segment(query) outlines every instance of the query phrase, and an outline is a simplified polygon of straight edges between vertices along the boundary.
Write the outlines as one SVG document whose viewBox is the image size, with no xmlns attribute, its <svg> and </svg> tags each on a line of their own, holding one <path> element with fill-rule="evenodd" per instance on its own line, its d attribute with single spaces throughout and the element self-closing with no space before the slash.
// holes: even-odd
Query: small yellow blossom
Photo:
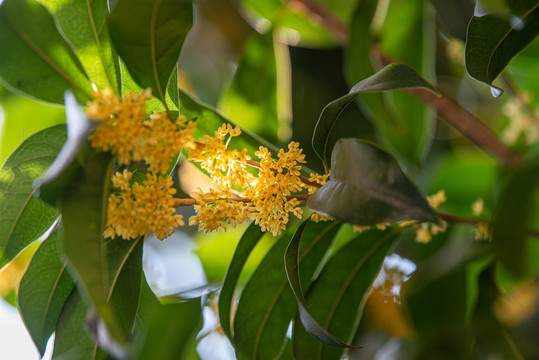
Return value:
<svg viewBox="0 0 539 360">
<path fill-rule="evenodd" d="M 422 223 L 416 230 L 416 238 L 415 238 L 417 242 L 425 244 L 429 243 L 432 239 L 432 234 L 428 226 L 428 223 Z"/>
<path fill-rule="evenodd" d="M 430 206 L 436 209 L 447 200 L 446 195 L 444 190 L 441 190 L 436 193 L 427 197 L 428 203 L 429 201 Z"/>
<path fill-rule="evenodd" d="M 474 230 L 474 239 L 477 240 L 490 240 L 491 237 L 490 232 L 489 224 L 486 222 L 481 221 L 476 224 L 476 227 L 472 230 Z"/>
<path fill-rule="evenodd" d="M 476 216 L 480 216 L 484 209 L 484 202 L 482 198 L 478 198 L 471 206 L 473 214 Z"/>
</svg>

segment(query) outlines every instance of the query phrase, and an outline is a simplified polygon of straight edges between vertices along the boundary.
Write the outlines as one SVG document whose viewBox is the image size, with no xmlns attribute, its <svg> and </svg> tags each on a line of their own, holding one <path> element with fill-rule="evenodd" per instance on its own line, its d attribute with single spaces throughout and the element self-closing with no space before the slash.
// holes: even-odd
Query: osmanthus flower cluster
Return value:
<svg viewBox="0 0 539 360">
<path fill-rule="evenodd" d="M 93 147 L 111 152 L 118 157 L 118 164 L 127 167 L 136 161 L 144 161 L 148 169 L 146 179 L 139 182 L 134 181 L 133 174 L 127 169 L 115 173 L 112 178 L 113 190 L 108 200 L 108 211 L 105 237 L 119 236 L 130 240 L 153 231 L 160 240 L 170 235 L 176 227 L 184 224 L 182 216 L 175 213 L 175 206 L 194 205 L 197 214 L 189 219 L 189 224 L 196 225 L 203 231 L 226 229 L 226 224 L 233 226 L 247 220 L 253 220 L 264 230 L 278 236 L 285 228 L 291 213 L 300 219 L 303 214 L 299 202 L 326 182 L 327 177 L 314 174 L 308 179 L 300 176 L 301 164 L 306 162 L 298 143 L 291 142 L 285 152 L 282 148 L 274 159 L 267 148 L 261 146 L 255 154 L 261 162 L 252 161 L 246 150 L 228 149 L 229 140 L 241 134 L 241 129 L 224 123 L 212 136 L 207 135 L 195 141 L 193 134 L 195 123 L 187 121 L 181 116 L 173 122 L 166 112 L 156 112 L 146 119 L 146 102 L 151 96 L 150 90 L 145 90 L 138 94 L 128 93 L 119 98 L 109 90 L 97 91 L 94 100 L 88 103 L 87 116 L 99 123 L 89 140 Z M 167 173 L 171 162 L 183 149 L 187 150 L 189 160 L 200 163 L 201 167 L 208 172 L 216 187 L 204 193 L 199 189 L 192 194 L 193 199 L 175 199 L 172 179 Z M 322 216 L 315 216 L 315 220 L 325 220 Z"/>
</svg>

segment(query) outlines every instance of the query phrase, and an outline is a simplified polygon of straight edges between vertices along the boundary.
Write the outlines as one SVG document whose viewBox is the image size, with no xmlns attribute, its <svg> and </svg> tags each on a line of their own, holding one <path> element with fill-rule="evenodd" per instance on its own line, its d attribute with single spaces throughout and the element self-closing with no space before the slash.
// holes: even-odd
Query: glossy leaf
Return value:
<svg viewBox="0 0 539 360">
<path fill-rule="evenodd" d="M 301 283 L 297 277 L 298 267 L 297 258 L 297 250 L 302 235 L 293 237 L 286 254 L 285 263 L 290 282 L 299 303 L 299 315 L 302 325 L 297 321 L 294 326 L 293 337 L 294 354 L 296 359 L 341 359 L 343 350 L 335 347 L 349 347 L 341 341 L 335 342 L 335 336 L 347 342 L 352 341 L 358 326 L 366 298 L 387 254 L 400 232 L 398 229 L 389 229 L 385 231 L 373 230 L 363 233 L 345 245 L 333 255 L 309 290 L 306 301 L 303 295 Z"/>
<path fill-rule="evenodd" d="M 106 0 L 86 0 L 82 1 L 72 0 L 41 0 L 40 2 L 51 12 L 63 34 L 71 44 L 90 79 L 100 89 L 111 88 L 113 92 L 119 92 L 117 68 L 117 60 L 112 49 L 110 37 L 106 23 L 106 16 L 108 12 L 108 4 Z"/>
<path fill-rule="evenodd" d="M 38 178 L 53 161 L 59 152 L 66 138 L 66 129 L 64 125 L 59 125 L 44 130 L 35 134 L 27 139 L 13 152 L 0 169 L 0 206 L 2 210 L 0 214 L 0 269 L 28 245 L 40 237 L 53 223 L 58 216 L 58 211 L 34 197 L 35 191 L 32 187 L 32 183 Z"/>
<path fill-rule="evenodd" d="M 172 360 L 181 359 L 185 349 L 185 345 L 197 334 L 200 329 L 202 322 L 201 299 L 197 298 L 183 302 L 174 304 L 163 305 L 153 314 L 143 346 L 132 359 L 143 360 L 149 359 Z"/>
<path fill-rule="evenodd" d="M 251 130 L 274 143 L 278 139 L 279 119 L 278 99 L 280 92 L 277 74 L 276 50 L 273 31 L 266 34 L 256 34 L 245 47 L 245 53 L 239 64 L 231 84 L 223 98 L 223 108 L 226 113 L 234 117 L 235 121 L 243 127 Z"/>
<path fill-rule="evenodd" d="M 66 91 L 65 98 L 65 103 L 67 126 L 67 140 L 58 154 L 56 158 L 34 185 L 40 198 L 51 204 L 56 205 L 59 197 L 74 174 L 80 168 L 81 156 L 81 151 L 87 147 L 87 138 L 94 124 L 86 117 L 72 93 Z"/>
<path fill-rule="evenodd" d="M 223 330 L 227 337 L 232 340 L 231 320 L 232 302 L 237 283 L 244 265 L 252 251 L 264 234 L 258 225 L 253 222 L 246 230 L 239 241 L 225 276 L 219 296 L 219 302 L 218 306 L 220 323 Z"/>
<path fill-rule="evenodd" d="M 539 35 L 539 4 L 533 0 L 507 1 L 511 15 L 490 14 L 479 17 L 473 16 L 468 26 L 466 49 L 466 67 L 469 75 L 491 86 L 495 78 L 501 73 L 511 60 L 515 56 Z"/>
<path fill-rule="evenodd" d="M 537 189 L 537 185 L 539 182 L 539 165 L 537 163 L 519 169 L 510 175 L 506 185 L 499 197 L 499 201 L 496 207 L 496 214 L 492 226 L 493 244 L 497 254 L 502 264 L 512 272 L 518 275 L 524 275 L 526 268 L 525 256 L 526 248 L 525 238 L 532 219 L 533 192 Z"/>
<path fill-rule="evenodd" d="M 109 28 L 114 45 L 134 80 L 143 88 L 150 87 L 154 95 L 164 103 L 166 100 L 165 95 L 170 76 L 177 63 L 184 40 L 192 25 L 193 9 L 191 0 L 146 0 L 140 1 L 118 0 L 109 17 Z"/>
<path fill-rule="evenodd" d="M 66 269 L 66 263 L 61 257 L 59 241 L 59 232 L 55 230 L 40 246 L 32 258 L 25 273 L 20 282 L 18 294 L 18 307 L 26 326 L 30 333 L 35 344 L 42 356 L 43 356 L 49 338 L 55 330 L 62 309 L 75 284 Z"/>
<path fill-rule="evenodd" d="M 312 144 L 314 149 L 324 164 L 327 171 L 327 164 L 326 155 L 329 136 L 334 125 L 346 107 L 359 95 L 363 93 L 396 90 L 410 88 L 422 87 L 430 90 L 436 93 L 436 89 L 408 66 L 400 64 L 392 64 L 387 66 L 372 76 L 354 85 L 348 94 L 335 100 L 324 107 L 316 125 L 313 136 Z"/>
<path fill-rule="evenodd" d="M 297 308 L 297 303 L 287 281 L 285 270 L 283 266 L 283 258 L 286 247 L 292 235 L 289 231 L 279 239 L 266 255 L 253 274 L 242 292 L 234 321 L 234 343 L 238 359 L 272 359 L 277 357 L 282 351 L 285 344 L 287 330 Z M 304 230 L 305 237 L 300 250 L 300 277 L 305 285 L 309 287 L 313 276 L 328 249 L 332 243 L 339 226 L 339 222 L 322 223 L 309 223 Z"/>
<path fill-rule="evenodd" d="M 58 104 L 63 104 L 63 94 L 66 89 L 72 89 L 79 100 L 86 101 L 91 97 L 92 89 L 84 71 L 69 46 L 58 32 L 53 19 L 46 9 L 36 1 L 28 0 L 4 0 L 0 7 L 0 48 L 5 49 L 0 58 L 0 78 L 13 89 L 37 99 Z"/>
<path fill-rule="evenodd" d="M 62 310 L 56 329 L 53 354 L 53 360 L 98 360 L 111 359 L 107 354 L 96 346 L 95 342 L 86 331 L 86 318 L 88 309 L 79 292 L 75 289 L 70 295 Z"/>
<path fill-rule="evenodd" d="M 371 225 L 387 222 L 391 223 L 406 220 L 416 220 L 424 222 L 438 222 L 436 215 L 429 205 L 426 199 L 416 187 L 406 176 L 395 159 L 389 154 L 372 144 L 355 139 L 340 139 L 335 146 L 332 155 L 330 180 L 324 185 L 307 200 L 307 204 L 310 209 L 319 213 L 332 216 L 342 221 L 359 225 Z"/>
</svg>

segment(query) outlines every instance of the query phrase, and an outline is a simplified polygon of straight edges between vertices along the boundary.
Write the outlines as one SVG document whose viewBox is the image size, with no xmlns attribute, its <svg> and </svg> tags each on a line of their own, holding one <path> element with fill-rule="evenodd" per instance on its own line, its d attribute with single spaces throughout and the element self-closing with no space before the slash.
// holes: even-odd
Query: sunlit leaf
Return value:
<svg viewBox="0 0 539 360">
<path fill-rule="evenodd" d="M 44 130 L 35 134 L 24 141 L 6 161 L 0 170 L 0 206 L 2 210 L 0 214 L 0 267 L 6 264 L 28 245 L 37 239 L 51 226 L 59 214 L 56 210 L 34 197 L 35 191 L 32 187 L 32 183 L 38 178 L 53 161 L 58 154 L 66 138 L 66 129 L 64 125 L 59 125 Z"/>
<path fill-rule="evenodd" d="M 114 56 L 106 22 L 106 16 L 108 12 L 108 2 L 104 0 L 86 0 L 82 1 L 72 0 L 40 0 L 48 9 L 54 17 L 63 34 L 71 44 L 90 79 L 100 89 L 111 88 L 113 92 L 118 92 L 117 60 Z"/>
<path fill-rule="evenodd" d="M 372 144 L 355 139 L 340 139 L 332 152 L 330 180 L 311 196 L 307 201 L 308 207 L 316 212 L 334 217 L 342 221 L 359 225 L 371 225 L 387 222 L 391 223 L 406 220 L 414 220 L 432 222 L 437 222 L 436 215 L 429 205 L 426 199 L 416 187 L 406 176 L 395 159 L 389 154 Z"/>
<path fill-rule="evenodd" d="M 58 360 L 96 360 L 113 359 L 96 346 L 95 342 L 86 331 L 86 318 L 88 309 L 79 292 L 75 289 L 69 297 L 63 308 L 56 328 L 53 355 L 53 359 Z"/>
<path fill-rule="evenodd" d="M 511 14 L 492 14 L 472 17 L 468 26 L 466 49 L 466 67 L 469 75 L 491 86 L 495 78 L 501 73 L 511 60 L 515 56 L 539 35 L 539 4 L 534 0 L 522 0 L 518 1 L 507 1 Z"/>
<path fill-rule="evenodd" d="M 40 198 L 51 204 L 56 205 L 58 197 L 62 194 L 66 185 L 80 168 L 81 164 L 78 163 L 82 160 L 77 158 L 88 143 L 87 138 L 93 126 L 93 124 L 85 115 L 74 96 L 71 92 L 65 92 L 65 103 L 67 126 L 67 140 L 58 154 L 56 158 L 34 185 Z"/>
<path fill-rule="evenodd" d="M 161 306 L 152 316 L 144 343 L 132 358 L 140 360 L 153 359 L 170 360 L 183 359 L 182 355 L 185 351 L 185 346 L 197 333 L 200 329 L 202 321 L 201 301 L 200 297 L 180 303 L 170 304 Z"/>
<path fill-rule="evenodd" d="M 269 359 L 277 357 L 282 351 L 285 344 L 287 330 L 297 308 L 297 303 L 289 286 L 283 264 L 283 258 L 286 247 L 293 235 L 289 232 L 282 236 L 269 251 L 257 268 L 246 285 L 241 295 L 234 321 L 234 342 L 237 356 L 241 359 Z M 305 237 L 300 250 L 300 277 L 305 286 L 309 286 L 312 281 L 312 277 L 328 249 L 332 243 L 339 226 L 338 222 L 323 223 L 311 223 L 304 230 Z"/>
<path fill-rule="evenodd" d="M 387 66 L 372 76 L 354 85 L 348 94 L 335 100 L 324 107 L 315 128 L 312 141 L 313 147 L 319 157 L 320 157 L 327 171 L 327 159 L 326 161 L 328 139 L 333 127 L 346 107 L 361 93 L 376 92 L 403 89 L 407 88 L 422 87 L 430 90 L 436 92 L 435 88 L 408 66 L 400 64 L 392 64 Z"/>
<path fill-rule="evenodd" d="M 275 142 L 278 138 L 279 120 L 278 98 L 279 94 L 276 57 L 273 32 L 265 34 L 256 34 L 248 43 L 244 54 L 229 88 L 223 98 L 223 108 L 226 113 L 232 116 L 238 124 L 259 134 L 268 140 Z"/>
<path fill-rule="evenodd" d="M 53 19 L 46 9 L 36 1 L 28 0 L 4 0 L 0 7 L 0 48 L 4 49 L 0 58 L 0 78 L 13 89 L 40 100 L 61 104 L 63 103 L 63 94 L 66 89 L 72 89 L 79 100 L 86 101 L 91 97 L 92 89 L 84 71 L 69 46 L 58 32 Z"/>
<path fill-rule="evenodd" d="M 295 359 L 341 359 L 343 350 L 336 347 L 349 347 L 341 339 L 348 343 L 352 341 L 358 326 L 364 304 L 372 283 L 377 275 L 387 254 L 399 233 L 398 229 L 389 229 L 385 231 L 373 230 L 363 233 L 342 247 L 337 253 L 333 255 L 309 290 L 306 301 L 303 295 L 302 286 L 297 276 L 298 268 L 298 255 L 297 250 L 301 239 L 301 234 L 296 234 L 288 247 L 285 259 L 286 268 L 290 283 L 298 300 L 301 323 L 295 323 L 293 334 L 293 344 Z"/>
<path fill-rule="evenodd" d="M 231 322 L 231 308 L 235 289 L 241 272 L 248 257 L 255 246 L 264 234 L 256 223 L 252 223 L 245 231 L 240 240 L 237 246 L 229 266 L 222 285 L 219 297 L 219 316 L 222 329 L 229 339 L 232 339 Z"/>
<path fill-rule="evenodd" d="M 34 255 L 19 285 L 18 298 L 18 306 L 26 326 L 30 333 L 35 344 L 42 356 L 49 338 L 55 330 L 62 309 L 73 288 L 74 283 L 67 271 L 65 262 L 61 257 L 58 231 L 54 231 L 49 236 L 40 246 Z"/>
<path fill-rule="evenodd" d="M 191 0 L 146 0 L 140 1 L 118 0 L 109 17 L 109 26 L 112 39 L 116 49 L 121 57 L 134 80 L 143 88 L 150 87 L 154 95 L 164 103 L 166 100 L 165 95 L 170 76 L 178 60 L 184 40 L 192 25 L 193 9 Z"/>
</svg>

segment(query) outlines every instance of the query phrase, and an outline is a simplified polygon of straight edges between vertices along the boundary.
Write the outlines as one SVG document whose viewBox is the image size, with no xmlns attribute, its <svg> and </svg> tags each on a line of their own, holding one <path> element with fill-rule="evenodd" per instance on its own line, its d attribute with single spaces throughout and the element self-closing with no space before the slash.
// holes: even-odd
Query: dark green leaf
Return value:
<svg viewBox="0 0 539 360">
<path fill-rule="evenodd" d="M 64 190 L 76 171 L 80 169 L 80 164 L 83 150 L 88 146 L 87 138 L 93 126 L 92 122 L 88 119 L 80 107 L 72 93 L 66 91 L 65 98 L 65 103 L 67 126 L 67 140 L 54 161 L 43 174 L 35 183 L 35 187 L 40 198 L 50 204 L 57 205 L 57 200 Z"/>
<path fill-rule="evenodd" d="M 264 234 L 258 225 L 253 222 L 245 231 L 240 240 L 237 246 L 225 276 L 221 289 L 219 297 L 219 315 L 221 326 L 225 334 L 232 340 L 231 321 L 231 308 L 234 292 L 243 267 L 252 250 Z"/>
<path fill-rule="evenodd" d="M 86 101 L 91 97 L 92 89 L 84 71 L 69 46 L 58 32 L 53 19 L 46 9 L 36 1 L 28 0 L 5 0 L 0 7 L 0 48 L 3 49 L 0 59 L 0 78 L 12 88 L 29 96 L 45 101 L 62 104 L 65 90 L 72 89 L 79 100 Z"/>
<path fill-rule="evenodd" d="M 276 57 L 273 31 L 266 34 L 257 34 L 247 43 L 245 53 L 240 63 L 230 86 L 223 99 L 223 107 L 226 113 L 234 116 L 235 121 L 240 125 L 253 131 L 274 143 L 278 139 L 279 120 L 279 96 L 286 96 L 278 86 Z"/>
<path fill-rule="evenodd" d="M 389 229 L 385 231 L 373 230 L 363 233 L 342 247 L 337 253 L 333 255 L 309 290 L 306 302 L 301 289 L 302 287 L 297 276 L 297 250 L 301 236 L 295 237 L 291 242 L 287 251 L 285 262 L 290 281 L 299 303 L 299 315 L 304 328 L 297 321 L 294 326 L 293 337 L 294 354 L 296 359 L 341 359 L 343 350 L 334 346 L 348 346 L 341 341 L 335 342 L 334 335 L 347 342 L 352 341 L 358 326 L 365 302 L 372 283 L 377 275 L 388 252 L 399 234 L 399 229 Z M 305 330 L 316 337 L 319 341 L 308 334 Z M 323 343 L 333 346 L 328 348 Z"/>
<path fill-rule="evenodd" d="M 86 331 L 86 318 L 88 309 L 78 291 L 74 290 L 69 297 L 63 308 L 56 328 L 53 355 L 53 360 L 99 360 L 110 359 L 106 354 L 96 346 L 95 342 Z"/>
<path fill-rule="evenodd" d="M 173 304 L 163 305 L 153 314 L 144 343 L 133 359 L 142 360 L 150 359 L 171 360 L 183 359 L 182 355 L 185 351 L 185 346 L 198 332 L 201 326 L 202 321 L 201 298 L 196 298 L 184 302 Z"/>
<path fill-rule="evenodd" d="M 61 259 L 58 231 L 54 230 L 40 246 L 32 258 L 25 273 L 20 282 L 18 294 L 18 307 L 26 326 L 29 331 L 36 346 L 43 357 L 48 340 L 54 331 L 63 306 L 71 292 L 74 284 L 66 268 L 66 262 Z"/>
<path fill-rule="evenodd" d="M 511 1 L 507 2 L 512 13 L 510 16 L 504 15 L 490 14 L 479 17 L 473 16 L 468 26 L 466 48 L 466 67 L 469 75 L 491 86 L 495 78 L 501 73 L 511 60 L 515 56 L 539 35 L 539 4 L 534 0 L 524 0 L 522 1 Z"/>
<path fill-rule="evenodd" d="M 283 266 L 283 258 L 286 247 L 293 235 L 289 232 L 281 237 L 266 255 L 253 274 L 242 292 L 234 321 L 234 342 L 237 356 L 241 359 L 274 359 L 281 353 L 285 344 L 287 330 L 297 308 L 297 303 L 287 281 L 285 270 Z M 339 226 L 338 222 L 322 223 L 314 223 L 310 222 L 304 231 L 304 239 L 300 251 L 300 277 L 305 286 L 309 286 L 313 276 L 328 249 L 332 243 Z"/>
<path fill-rule="evenodd" d="M 109 17 L 109 26 L 112 39 L 116 49 L 120 55 L 134 80 L 143 88 L 150 87 L 154 95 L 165 104 L 165 95 L 170 76 L 178 60 L 184 40 L 192 25 L 193 10 L 191 0 L 143 0 L 134 2 L 129 0 L 118 0 Z"/>
<path fill-rule="evenodd" d="M 117 70 L 117 60 L 114 56 L 106 22 L 106 16 L 108 12 L 108 4 L 106 0 L 42 0 L 41 2 L 51 12 L 63 34 L 71 44 L 85 69 L 91 81 L 100 89 L 111 88 L 113 92 L 119 92 Z"/>
<path fill-rule="evenodd" d="M 320 158 L 323 162 L 327 171 L 326 153 L 328 141 L 331 130 L 343 111 L 356 97 L 362 93 L 386 91 L 418 87 L 426 88 L 434 92 L 437 92 L 434 87 L 420 76 L 411 68 L 405 65 L 399 64 L 392 64 L 387 66 L 372 76 L 354 85 L 348 94 L 335 100 L 327 105 L 322 111 L 315 128 L 312 141 L 313 147 Z"/>
<path fill-rule="evenodd" d="M 531 218 L 533 193 L 537 188 L 539 181 L 539 165 L 534 164 L 519 169 L 510 175 L 505 188 L 499 197 L 499 201 L 496 207 L 496 213 L 492 226 L 493 244 L 502 264 L 506 266 L 509 270 L 518 275 L 523 275 L 526 267 L 525 256 L 526 245 L 525 241 Z"/>
<path fill-rule="evenodd" d="M 385 222 L 391 223 L 406 220 L 414 220 L 438 223 L 437 217 L 422 194 L 406 176 L 395 159 L 389 154 L 374 145 L 354 139 L 340 139 L 335 146 L 332 155 L 330 180 L 311 196 L 307 202 L 309 208 L 319 213 L 331 216 L 346 222 L 359 225 L 372 225 Z"/>
<path fill-rule="evenodd" d="M 59 152 L 66 138 L 66 129 L 64 125 L 59 125 L 44 130 L 28 138 L 13 152 L 0 169 L 0 206 L 2 210 L 0 214 L 0 269 L 28 245 L 37 239 L 51 226 L 58 215 L 57 211 L 34 197 L 35 191 L 32 187 L 32 183 L 38 178 L 53 161 Z"/>
</svg>

